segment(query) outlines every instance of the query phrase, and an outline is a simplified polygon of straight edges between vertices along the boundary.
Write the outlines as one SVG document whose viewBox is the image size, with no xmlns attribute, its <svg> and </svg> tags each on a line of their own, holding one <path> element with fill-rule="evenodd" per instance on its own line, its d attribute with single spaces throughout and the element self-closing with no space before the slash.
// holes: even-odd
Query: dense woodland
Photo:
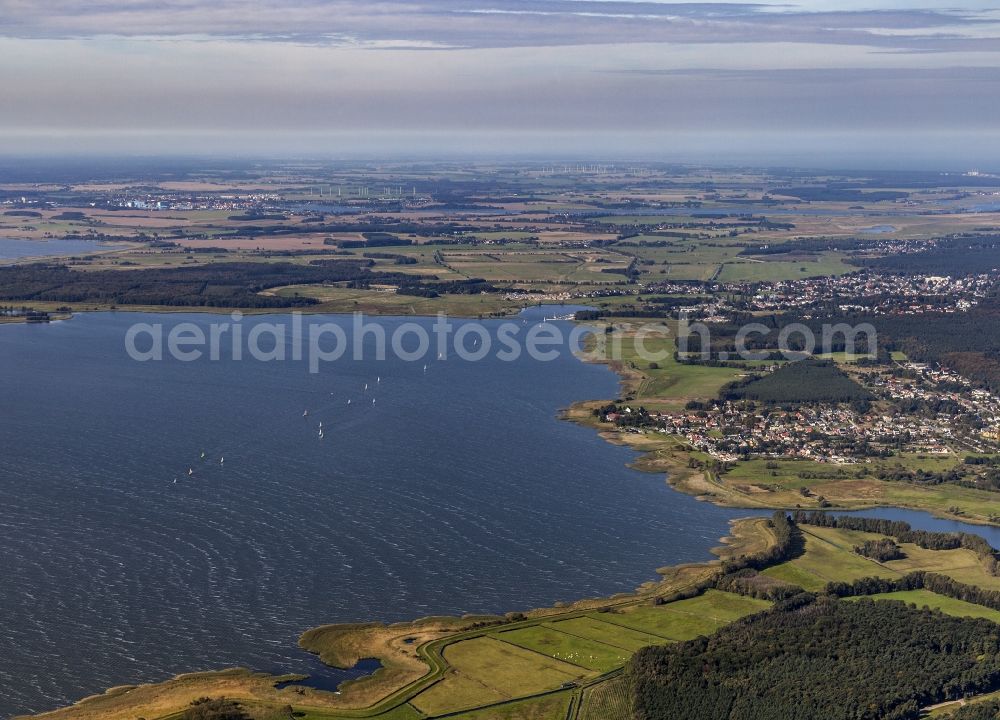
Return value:
<svg viewBox="0 0 1000 720">
<path fill-rule="evenodd" d="M 259 291 L 286 285 L 349 281 L 359 287 L 374 281 L 391 281 L 406 277 L 388 273 L 374 273 L 356 261 L 335 261 L 321 266 L 306 266 L 289 263 L 220 263 L 164 269 L 109 270 L 79 271 L 55 264 L 31 264 L 0 267 L 0 300 L 79 302 L 96 302 L 118 304 L 260 308 L 294 307 L 315 304 L 316 300 L 303 297 L 260 296 Z"/>
<path fill-rule="evenodd" d="M 853 264 L 883 272 L 904 274 L 920 274 L 957 276 L 977 274 L 1000 268 L 1000 237 L 988 236 L 971 238 L 948 238 L 939 241 L 936 247 L 918 252 L 904 253 L 879 257 L 850 259 Z"/>
<path fill-rule="evenodd" d="M 981 306 L 964 313 L 952 313 L 912 315 L 861 316 L 848 318 L 847 322 L 868 322 L 876 328 L 883 348 L 887 350 L 901 350 L 914 362 L 937 362 L 945 364 L 969 379 L 995 391 L 1000 390 L 1000 313 L 995 300 L 990 299 Z M 838 321 L 836 317 L 827 321 Z"/>
<path fill-rule="evenodd" d="M 709 638 L 639 650 L 626 670 L 634 688 L 635 718 L 641 720 L 917 720 L 921 706 L 1000 688 L 1000 626 L 984 619 L 956 618 L 936 612 L 911 608 L 900 602 L 845 601 L 802 594 L 777 604 L 774 609 L 728 625 Z"/>
<path fill-rule="evenodd" d="M 424 282 L 420 283 L 411 277 L 406 279 L 397 292 L 402 295 L 411 295 L 425 297 L 437 297 L 443 294 L 475 294 L 499 292 L 497 287 L 481 278 L 471 278 L 463 280 L 451 281 Z"/>
<path fill-rule="evenodd" d="M 750 245 L 741 251 L 740 255 L 800 255 L 817 254 L 830 251 L 851 252 L 875 249 L 881 241 L 874 238 L 808 238 L 796 238 L 782 243 L 761 245 Z"/>
<path fill-rule="evenodd" d="M 727 384 L 720 391 L 720 400 L 750 400 L 772 404 L 859 402 L 871 401 L 872 395 L 846 375 L 831 361 L 807 359 L 782 366 L 767 376 L 749 376 L 742 380 Z"/>
</svg>

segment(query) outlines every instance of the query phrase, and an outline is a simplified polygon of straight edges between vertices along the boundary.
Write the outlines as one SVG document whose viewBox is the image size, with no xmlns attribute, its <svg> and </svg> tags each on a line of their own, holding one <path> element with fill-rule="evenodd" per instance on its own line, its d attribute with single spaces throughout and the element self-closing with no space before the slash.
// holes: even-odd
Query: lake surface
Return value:
<svg viewBox="0 0 1000 720">
<path fill-rule="evenodd" d="M 104 250 L 112 249 L 113 246 L 104 245 L 95 241 L 54 239 L 39 241 L 8 238 L 0 238 L 0 260 L 17 259 L 31 257 L 66 256 L 90 254 Z"/>
<path fill-rule="evenodd" d="M 730 519 L 749 512 L 718 508 L 670 490 L 660 476 L 629 470 L 633 451 L 605 443 L 592 431 L 558 419 L 558 410 L 578 400 L 616 397 L 618 379 L 605 367 L 583 363 L 565 352 L 553 362 L 445 359 L 416 362 L 366 360 L 331 363 L 314 376 L 304 363 L 242 360 L 135 362 L 124 351 L 125 332 L 135 322 L 208 325 L 227 316 L 101 313 L 47 325 L 0 326 L 0 716 L 55 707 L 117 684 L 162 680 L 179 672 L 242 665 L 265 671 L 322 671 L 295 644 L 301 631 L 323 623 L 372 620 L 399 621 L 437 613 L 503 612 L 631 590 L 662 565 L 707 559 Z M 389 331 L 407 322 L 429 327 L 433 319 L 381 319 Z M 261 322 L 289 322 L 284 316 L 243 319 L 244 330 Z M 323 681 L 334 682 L 351 674 L 330 670 Z M 552 312 L 543 308 L 525 312 L 532 321 Z M 321 318 L 346 328 L 351 318 Z"/>
</svg>

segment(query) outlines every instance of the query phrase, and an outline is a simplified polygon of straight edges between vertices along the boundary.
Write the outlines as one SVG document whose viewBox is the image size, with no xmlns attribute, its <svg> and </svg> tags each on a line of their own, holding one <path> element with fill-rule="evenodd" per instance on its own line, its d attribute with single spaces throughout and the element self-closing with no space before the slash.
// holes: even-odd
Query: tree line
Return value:
<svg viewBox="0 0 1000 720">
<path fill-rule="evenodd" d="M 914 590 L 925 590 L 958 600 L 1000 611 L 1000 591 L 987 589 L 959 582 L 948 576 L 921 570 L 909 573 L 899 578 L 888 579 L 875 577 L 860 578 L 852 582 L 835 581 L 827 584 L 825 593 L 838 597 L 853 597 Z"/>
<path fill-rule="evenodd" d="M 77 271 L 62 265 L 41 263 L 0 267 L 0 300 L 79 302 L 96 302 L 123 305 L 133 304 L 148 305 L 265 308 L 309 306 L 316 303 L 315 298 L 260 295 L 261 291 L 280 286 L 347 282 L 356 287 L 365 287 L 374 282 L 412 282 L 411 278 L 402 274 L 373 272 L 363 265 L 371 260 L 356 261 L 344 260 L 321 265 L 301 265 L 290 263 L 219 263 L 171 268 Z"/>
</svg>

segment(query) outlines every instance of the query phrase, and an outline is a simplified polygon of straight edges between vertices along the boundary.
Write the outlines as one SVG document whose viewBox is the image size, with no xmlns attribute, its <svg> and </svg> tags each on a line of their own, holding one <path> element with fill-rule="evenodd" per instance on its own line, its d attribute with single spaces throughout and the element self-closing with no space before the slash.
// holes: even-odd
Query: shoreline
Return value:
<svg viewBox="0 0 1000 720">
<path fill-rule="evenodd" d="M 1000 524 L 982 518 L 951 514 L 926 505 L 897 502 L 876 502 L 859 499 L 854 501 L 840 502 L 825 508 L 805 507 L 797 505 L 756 502 L 748 496 L 726 485 L 711 478 L 709 473 L 684 465 L 657 454 L 662 449 L 643 447 L 643 436 L 602 428 L 589 421 L 587 417 L 573 416 L 583 411 L 588 415 L 593 401 L 585 401 L 574 405 L 564 411 L 563 419 L 593 429 L 606 443 L 628 447 L 640 454 L 628 466 L 639 471 L 655 474 L 663 474 L 665 483 L 674 490 L 720 507 L 742 510 L 766 512 L 777 510 L 787 511 L 820 509 L 832 512 L 850 512 L 894 508 L 925 513 L 939 519 L 986 527 L 1000 527 Z M 675 455 L 684 452 L 679 449 Z"/>
<path fill-rule="evenodd" d="M 716 572 L 724 559 L 747 554 L 774 540 L 765 529 L 766 519 L 757 514 L 777 509 L 794 510 L 798 508 L 752 503 L 724 485 L 713 482 L 710 473 L 683 463 L 688 453 L 679 447 L 664 455 L 663 437 L 623 432 L 602 427 L 592 419 L 591 409 L 608 401 L 590 400 L 576 402 L 559 412 L 560 419 L 593 429 L 602 441 L 629 447 L 640 454 L 628 466 L 649 473 L 663 473 L 670 488 L 718 506 L 748 510 L 748 516 L 730 521 L 730 533 L 718 539 L 719 545 L 709 549 L 718 559 L 657 568 L 658 579 L 642 583 L 632 593 L 621 593 L 603 598 L 586 598 L 567 603 L 503 615 L 433 616 L 402 623 L 357 623 L 326 625 L 308 629 L 299 637 L 299 647 L 335 669 L 350 669 L 363 659 L 376 659 L 382 664 L 374 673 L 340 683 L 336 694 L 296 685 L 277 690 L 275 684 L 304 678 L 300 675 L 272 675 L 243 668 L 188 672 L 158 683 L 117 686 L 64 707 L 34 715 L 17 716 L 16 720 L 37 716 L 54 720 L 85 720 L 120 717 L 109 714 L 106 706 L 128 695 L 158 697 L 165 693 L 194 693 L 194 697 L 219 692 L 219 682 L 241 697 L 307 703 L 310 708 L 361 717 L 374 716 L 406 702 L 441 678 L 448 667 L 442 649 L 463 639 L 474 638 L 485 628 L 531 626 L 540 619 L 571 618 L 574 614 L 609 607 L 628 606 L 682 591 Z M 615 371 L 623 391 L 628 384 L 628 370 L 608 361 L 593 361 Z M 831 508 L 839 511 L 906 506 L 870 503 L 864 506 Z M 955 520 L 922 506 L 908 508 Z M 287 314 L 268 309 L 253 314 Z M 191 308 L 180 308 L 164 312 L 187 312 Z M 159 312 L 139 307 L 137 312 Z M 229 311 L 212 308 L 211 312 L 224 313 Z M 970 518 L 961 518 L 961 522 L 976 522 Z"/>
<path fill-rule="evenodd" d="M 382 664 L 374 673 L 340 683 L 336 694 L 300 685 L 275 686 L 306 677 L 299 674 L 272 675 L 241 667 L 183 673 L 160 682 L 115 686 L 102 693 L 92 694 L 69 705 L 35 714 L 15 716 L 12 720 L 44 718 L 51 720 L 134 720 L 138 713 L 153 720 L 179 717 L 180 709 L 199 697 L 222 694 L 247 703 L 293 703 L 310 711 L 335 713 L 337 717 L 372 717 L 400 706 L 442 678 L 449 667 L 442 653 L 448 645 L 479 637 L 501 625 L 505 631 L 581 616 L 589 612 L 623 608 L 681 595 L 719 575 L 723 561 L 768 548 L 776 541 L 765 517 L 751 516 L 731 520 L 729 533 L 718 539 L 719 544 L 709 550 L 716 559 L 657 568 L 658 579 L 644 582 L 633 591 L 605 597 L 591 598 L 503 615 L 432 616 L 401 623 L 355 623 L 320 626 L 305 631 L 299 638 L 299 647 L 334 668 L 348 669 L 365 659 L 376 659 Z M 405 649 L 410 671 L 403 665 L 399 650 Z"/>
<path fill-rule="evenodd" d="M 50 305 L 69 308 L 68 312 L 59 313 L 58 320 L 63 321 L 71 320 L 77 315 L 97 313 L 140 313 L 169 315 L 186 314 L 197 314 L 226 316 L 239 311 L 244 317 L 277 316 L 289 315 L 296 311 L 304 315 L 351 315 L 361 311 L 353 310 L 318 309 L 314 306 L 279 308 L 247 308 L 231 307 L 227 308 L 203 306 L 148 306 L 138 305 L 74 308 L 71 303 L 56 303 L 45 301 L 5 301 L 12 303 L 24 302 L 23 307 L 36 308 L 41 311 L 51 313 L 54 321 L 56 309 L 46 309 Z M 526 309 L 533 307 L 540 307 L 549 303 L 519 305 L 507 313 L 486 315 L 445 312 L 448 318 L 494 320 L 515 317 Z M 374 317 L 396 317 L 409 319 L 420 318 L 434 319 L 438 316 L 418 313 L 408 315 L 400 314 L 398 307 L 363 311 L 362 314 Z M 14 316 L 9 318 L 0 318 L 0 326 L 9 325 L 28 324 L 23 316 Z M 562 307 L 557 304 L 552 307 Z"/>
<path fill-rule="evenodd" d="M 622 431 L 613 426 L 604 426 L 593 420 L 592 409 L 608 404 L 607 400 L 589 400 L 577 402 L 562 410 L 560 418 L 593 430 L 604 442 L 633 449 L 639 455 L 627 466 L 643 472 L 664 474 L 665 483 L 674 490 L 720 507 L 752 511 L 770 512 L 776 510 L 794 511 L 799 510 L 859 511 L 896 508 L 927 513 L 939 519 L 989 527 L 1000 527 L 1000 523 L 981 517 L 955 514 L 921 503 L 871 501 L 860 497 L 841 497 L 833 504 L 826 508 L 759 501 L 719 480 L 712 471 L 688 466 L 692 451 L 684 449 L 685 442 L 676 436 L 642 432 L 636 433 Z M 644 377 L 639 369 L 626 367 L 621 361 L 579 358 L 584 362 L 605 365 L 619 377 L 619 398 L 634 393 Z M 634 402 L 640 405 L 645 398 L 637 397 Z"/>
<path fill-rule="evenodd" d="M 400 312 L 402 308 L 397 306 L 365 306 L 364 310 L 323 307 L 324 303 L 298 306 L 261 308 L 253 307 L 220 307 L 205 305 L 116 305 L 100 303 L 77 303 L 48 300 L 7 300 L 3 302 L 54 314 L 58 312 L 57 308 L 69 308 L 60 314 L 62 320 L 70 320 L 77 314 L 98 313 L 146 313 L 160 315 L 177 315 L 186 313 L 208 315 L 230 315 L 238 311 L 245 317 L 266 315 L 283 316 L 297 312 L 303 315 L 352 315 L 358 312 L 375 317 L 423 318 L 434 319 L 438 315 L 419 312 L 405 314 Z M 586 298 L 578 298 L 571 302 L 559 303 L 536 302 L 515 304 L 503 312 L 481 313 L 452 312 L 444 308 L 440 311 L 449 317 L 467 320 L 498 320 L 516 316 L 528 308 L 548 306 L 559 308 L 567 305 L 586 306 Z M 11 317 L 0 324 L 19 324 L 25 321 L 20 317 Z"/>
</svg>

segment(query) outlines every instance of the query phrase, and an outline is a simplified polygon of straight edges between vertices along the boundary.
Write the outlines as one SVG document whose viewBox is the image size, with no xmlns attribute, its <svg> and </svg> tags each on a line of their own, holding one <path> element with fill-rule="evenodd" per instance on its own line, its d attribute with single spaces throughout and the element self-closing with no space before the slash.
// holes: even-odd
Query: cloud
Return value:
<svg viewBox="0 0 1000 720">
<path fill-rule="evenodd" d="M 365 47 L 521 47 L 637 43 L 749 43 L 782 41 L 833 44 L 860 44 L 917 51 L 994 46 L 1000 36 L 999 18 L 969 0 L 965 10 L 909 9 L 881 0 L 869 0 L 871 6 L 847 11 L 824 8 L 822 0 L 809 0 L 805 5 L 751 2 L 688 3 L 597 0 L 425 0 L 421 2 L 362 2 L 358 0 L 298 0 L 269 4 L 240 0 L 220 0 L 211 4 L 186 0 L 132 0 L 107 5 L 65 0 L 38 3 L 28 0 L 0 0 L 0 36 L 24 38 L 71 38 L 105 36 L 201 36 L 302 43 L 337 44 L 349 41 Z"/>
<path fill-rule="evenodd" d="M 940 144 L 939 154 L 987 140 L 996 148 L 995 118 L 1000 114 L 1000 14 L 973 0 L 956 9 L 931 6 L 932 0 L 821 0 L 703 3 L 596 0 L 422 0 L 418 1 L 300 0 L 269 4 L 239 0 L 130 0 L 99 4 L 70 0 L 0 0 L 0 71 L 5 99 L 0 109 L 0 152 L 73 146 L 159 150 L 241 150 L 431 146 L 442 152 L 454 147 L 575 148 L 598 158 L 629 149 L 684 147 L 737 148 L 767 137 L 773 149 L 851 142 L 858 148 L 916 147 L 918 136 Z"/>
</svg>

